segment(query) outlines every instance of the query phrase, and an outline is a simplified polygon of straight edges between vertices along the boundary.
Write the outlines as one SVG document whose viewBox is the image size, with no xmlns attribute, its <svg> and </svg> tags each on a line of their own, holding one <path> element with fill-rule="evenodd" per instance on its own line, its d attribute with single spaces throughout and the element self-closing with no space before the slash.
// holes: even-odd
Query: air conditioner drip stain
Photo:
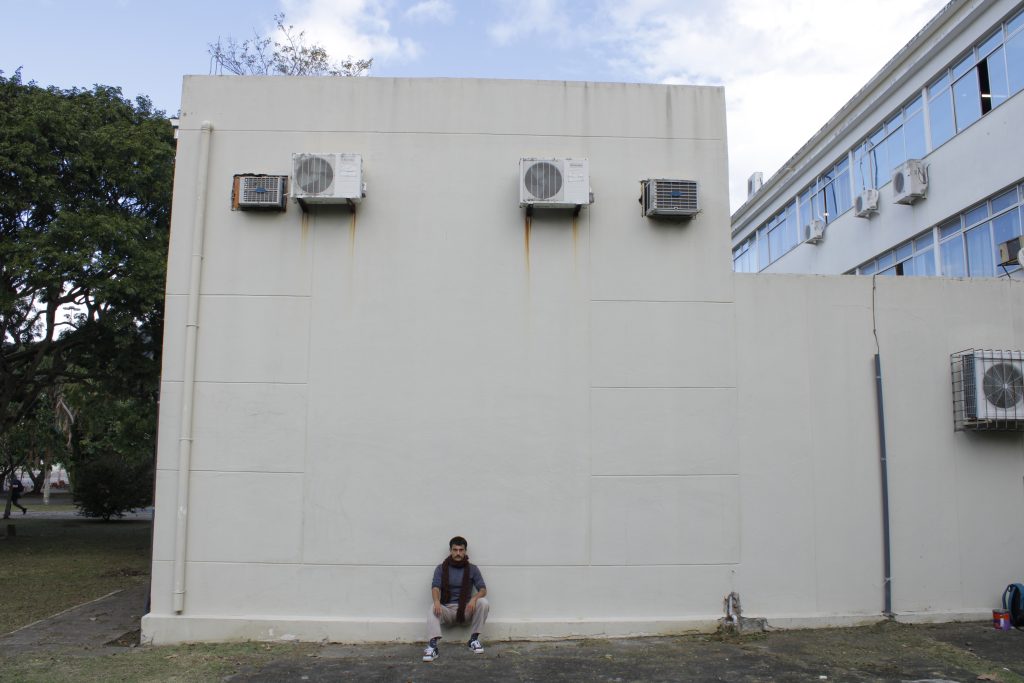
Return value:
<svg viewBox="0 0 1024 683">
<path fill-rule="evenodd" d="M 524 236 L 525 264 L 528 273 L 530 269 L 530 243 L 532 224 L 532 215 L 526 214 L 524 221 Z"/>
<path fill-rule="evenodd" d="M 350 223 L 350 251 L 353 256 L 355 252 L 356 238 L 356 212 L 354 206 L 352 209 Z"/>
</svg>

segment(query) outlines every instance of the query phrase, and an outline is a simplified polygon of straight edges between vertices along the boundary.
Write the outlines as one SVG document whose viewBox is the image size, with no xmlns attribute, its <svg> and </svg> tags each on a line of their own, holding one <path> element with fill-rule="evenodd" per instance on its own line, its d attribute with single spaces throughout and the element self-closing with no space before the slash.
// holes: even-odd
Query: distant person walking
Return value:
<svg viewBox="0 0 1024 683">
<path fill-rule="evenodd" d="M 21 509 L 24 516 L 27 512 L 27 508 L 19 504 L 19 500 L 24 491 L 24 486 L 20 480 L 12 474 L 11 479 L 11 498 L 13 505 Z"/>
</svg>

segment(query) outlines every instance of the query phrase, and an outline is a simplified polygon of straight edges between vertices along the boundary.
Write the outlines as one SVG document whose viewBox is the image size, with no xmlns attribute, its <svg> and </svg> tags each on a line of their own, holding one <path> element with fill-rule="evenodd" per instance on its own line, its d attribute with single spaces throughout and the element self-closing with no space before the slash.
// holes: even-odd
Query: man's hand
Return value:
<svg viewBox="0 0 1024 683">
<path fill-rule="evenodd" d="M 476 596 L 467 603 L 465 610 L 465 615 L 467 618 L 471 617 L 475 609 L 476 601 Z"/>
<path fill-rule="evenodd" d="M 433 607 L 433 613 L 436 617 L 440 618 L 442 614 L 442 610 L 440 602 L 434 602 Z"/>
</svg>

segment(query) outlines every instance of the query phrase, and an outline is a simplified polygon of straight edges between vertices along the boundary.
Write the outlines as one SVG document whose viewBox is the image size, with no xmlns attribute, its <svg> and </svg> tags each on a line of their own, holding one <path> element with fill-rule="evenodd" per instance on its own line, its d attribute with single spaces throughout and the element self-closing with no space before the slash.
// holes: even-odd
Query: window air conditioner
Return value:
<svg viewBox="0 0 1024 683">
<path fill-rule="evenodd" d="M 926 168 L 920 160 L 912 159 L 906 161 L 895 169 L 892 174 L 894 202 L 901 204 L 911 204 L 925 196 L 928 187 Z"/>
<path fill-rule="evenodd" d="M 247 174 L 234 176 L 233 193 L 233 209 L 248 210 L 271 210 L 282 211 L 286 210 L 287 184 L 287 176 L 273 175 L 259 175 Z"/>
<path fill-rule="evenodd" d="M 692 218 L 699 212 L 698 182 L 689 180 L 657 179 L 649 179 L 641 181 L 641 196 L 642 216 L 678 216 Z"/>
<path fill-rule="evenodd" d="M 558 159 L 520 158 L 520 207 L 555 208 L 573 208 L 594 203 L 589 181 L 589 163 L 587 159 Z"/>
<path fill-rule="evenodd" d="M 856 197 L 854 206 L 855 216 L 863 218 L 869 218 L 878 211 L 879 193 L 877 189 L 867 188 Z"/>
<path fill-rule="evenodd" d="M 1024 430 L 1024 353 L 1012 351 L 968 350 L 952 355 L 952 364 L 954 399 L 955 429 L 999 429 Z"/>
<path fill-rule="evenodd" d="M 361 201 L 365 194 L 365 185 L 362 179 L 362 158 L 360 154 L 340 153 L 297 153 L 292 155 L 292 190 L 294 198 L 310 204 L 352 203 Z"/>
<path fill-rule="evenodd" d="M 812 221 L 806 226 L 807 236 L 806 242 L 813 244 L 818 244 L 823 241 L 825 228 L 825 222 L 817 219 Z"/>
</svg>

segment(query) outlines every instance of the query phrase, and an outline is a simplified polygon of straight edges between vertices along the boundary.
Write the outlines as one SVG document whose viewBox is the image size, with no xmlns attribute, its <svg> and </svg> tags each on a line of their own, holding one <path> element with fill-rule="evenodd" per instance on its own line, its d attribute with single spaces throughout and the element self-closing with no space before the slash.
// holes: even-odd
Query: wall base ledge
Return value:
<svg viewBox="0 0 1024 683">
<path fill-rule="evenodd" d="M 274 616 L 196 616 L 152 613 L 142 617 L 142 640 L 143 644 L 166 645 L 190 642 L 269 641 L 331 642 L 344 643 L 386 642 L 413 643 L 425 641 L 425 619 L 393 619 L 308 617 L 286 618 Z M 613 638 L 679 635 L 714 632 L 719 624 L 719 616 L 679 617 L 580 619 L 489 619 L 482 638 L 491 641 L 572 639 L 577 638 Z M 461 627 L 446 632 L 446 637 L 455 638 L 468 634 L 468 629 Z"/>
</svg>

